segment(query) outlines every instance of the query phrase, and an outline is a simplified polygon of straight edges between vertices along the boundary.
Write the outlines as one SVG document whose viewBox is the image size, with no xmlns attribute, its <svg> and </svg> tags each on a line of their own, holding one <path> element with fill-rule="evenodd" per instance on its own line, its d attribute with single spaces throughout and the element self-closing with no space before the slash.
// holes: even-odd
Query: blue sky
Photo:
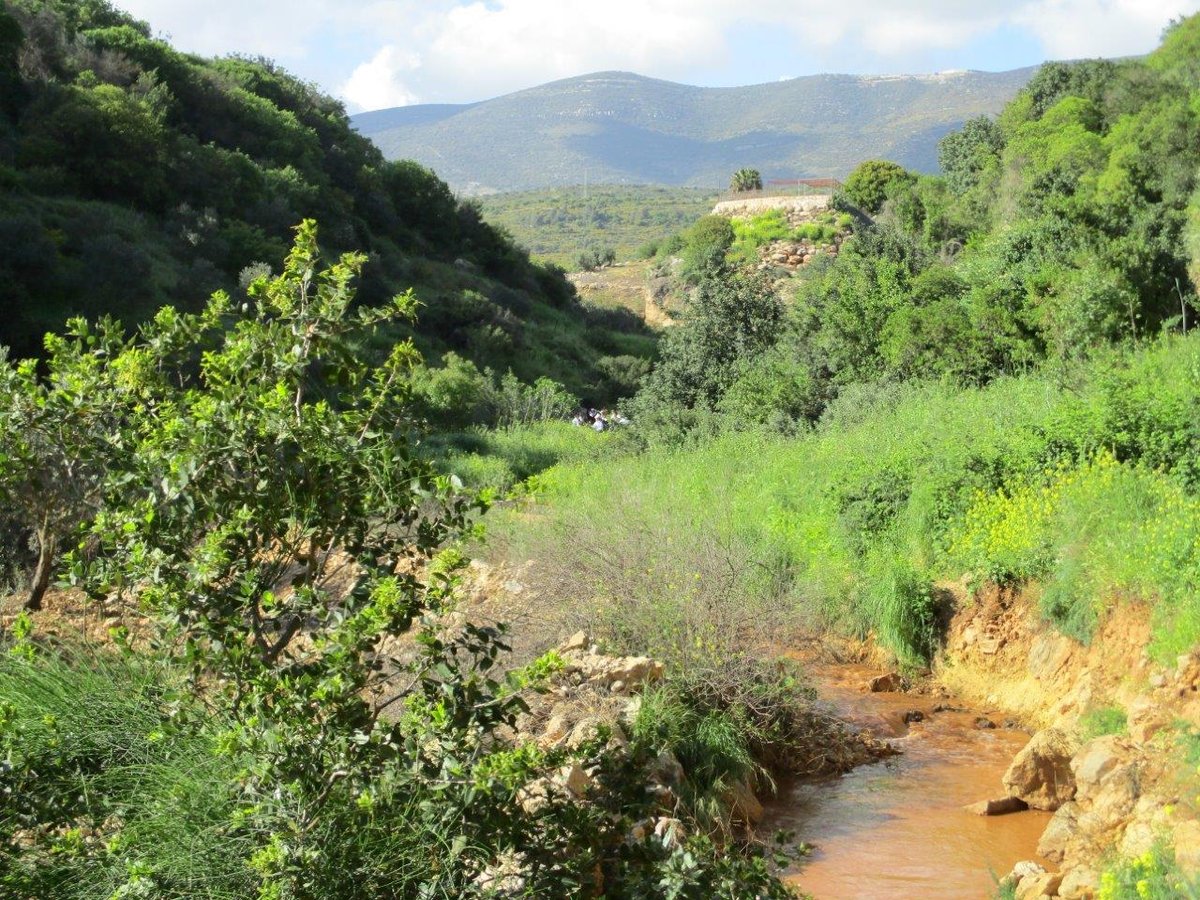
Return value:
<svg viewBox="0 0 1200 900">
<path fill-rule="evenodd" d="M 918 73 L 960 69 L 1005 70 L 1052 59 L 1134 55 L 1150 51 L 1171 18 L 1200 11 L 1200 0 L 800 0 L 539 0 L 130 0 L 115 0 L 183 49 L 210 55 L 234 52 L 266 55 L 346 101 L 351 112 L 414 103 L 469 102 L 573 75 L 614 68 L 704 86 L 741 85 L 826 72 L 873 74 Z"/>
</svg>

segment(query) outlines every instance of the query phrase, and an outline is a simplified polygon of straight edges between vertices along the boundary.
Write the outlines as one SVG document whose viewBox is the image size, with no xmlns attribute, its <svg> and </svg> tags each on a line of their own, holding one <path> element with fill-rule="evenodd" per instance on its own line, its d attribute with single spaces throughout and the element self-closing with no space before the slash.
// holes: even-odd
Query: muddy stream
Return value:
<svg viewBox="0 0 1200 900">
<path fill-rule="evenodd" d="M 864 693 L 863 686 L 877 670 L 841 665 L 835 669 L 814 672 L 819 692 L 841 717 L 892 742 L 903 754 L 857 769 L 839 779 L 780 786 L 778 797 L 770 802 L 759 833 L 768 835 L 781 828 L 795 832 L 795 839 L 815 846 L 811 854 L 797 861 L 786 879 L 818 900 L 952 900 L 992 897 L 995 877 L 1006 875 L 1017 860 L 1037 858 L 1035 848 L 1050 814 L 1031 811 L 989 818 L 964 811 L 964 805 L 1002 796 L 1001 777 L 1017 751 L 1028 741 L 1028 733 L 1004 728 L 1000 718 L 993 729 L 977 728 L 978 711 L 933 711 L 937 705 L 960 706 L 951 699 L 898 693 Z M 924 721 L 905 724 L 905 714 L 915 709 L 924 714 Z"/>
</svg>

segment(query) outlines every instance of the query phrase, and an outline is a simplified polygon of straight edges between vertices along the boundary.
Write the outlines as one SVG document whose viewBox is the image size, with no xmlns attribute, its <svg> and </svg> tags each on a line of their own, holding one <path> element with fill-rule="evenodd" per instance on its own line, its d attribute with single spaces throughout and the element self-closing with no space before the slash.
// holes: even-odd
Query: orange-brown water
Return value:
<svg viewBox="0 0 1200 900">
<path fill-rule="evenodd" d="M 915 695 L 864 693 L 861 687 L 873 672 L 852 667 L 822 673 L 818 689 L 840 716 L 892 741 L 903 753 L 829 781 L 782 786 L 778 797 L 769 805 L 762 834 L 785 828 L 817 849 L 797 863 L 787 880 L 818 900 L 968 900 L 993 896 L 994 877 L 1002 877 L 1021 859 L 1036 859 L 1035 846 L 1050 816 L 1034 811 L 994 817 L 977 816 L 962 809 L 965 804 L 1004 796 L 1000 777 L 1029 736 L 1016 730 L 976 728 L 977 712 L 931 712 L 938 703 L 953 702 Z M 903 714 L 911 709 L 925 712 L 926 720 L 906 726 Z"/>
</svg>

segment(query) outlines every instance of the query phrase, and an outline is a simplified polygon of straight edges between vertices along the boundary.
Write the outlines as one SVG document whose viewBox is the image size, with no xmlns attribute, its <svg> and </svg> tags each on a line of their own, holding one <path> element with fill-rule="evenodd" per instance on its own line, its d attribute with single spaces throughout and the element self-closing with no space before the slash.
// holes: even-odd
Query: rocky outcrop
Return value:
<svg viewBox="0 0 1200 900">
<path fill-rule="evenodd" d="M 1036 733 L 1025 747 L 1015 758 L 1002 779 L 1002 783 L 1010 796 L 1018 798 L 1035 809 L 1054 811 L 1073 798 L 1077 784 L 1071 766 L 1071 760 L 1078 747 L 1078 740 L 1064 728 L 1049 728 Z"/>
<path fill-rule="evenodd" d="M 1200 727 L 1200 652 L 1183 655 L 1172 665 L 1156 665 L 1145 649 L 1151 636 L 1145 606 L 1117 603 L 1087 647 L 1048 627 L 1029 598 L 1010 591 L 987 589 L 964 607 L 952 623 L 941 671 L 943 685 L 972 700 L 1016 713 L 1044 726 L 1015 758 L 1002 779 L 1006 794 L 1053 813 L 1036 848 L 1039 859 L 1060 872 L 1015 871 L 1008 881 L 1018 897 L 1095 898 L 1103 872 L 1117 860 L 1141 857 L 1161 843 L 1173 846 L 1177 863 L 1187 877 L 1200 878 L 1200 826 L 1193 803 L 1195 772 L 1181 764 L 1175 732 L 1184 723 Z M 1115 708 L 1126 714 L 1121 733 L 1082 739 L 1081 725 L 1093 711 Z"/>
</svg>

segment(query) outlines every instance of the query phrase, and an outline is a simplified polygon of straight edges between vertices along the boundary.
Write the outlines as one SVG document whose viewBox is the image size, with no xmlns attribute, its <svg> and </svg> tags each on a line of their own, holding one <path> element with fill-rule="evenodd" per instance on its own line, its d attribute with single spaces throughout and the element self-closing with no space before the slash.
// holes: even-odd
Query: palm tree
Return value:
<svg viewBox="0 0 1200 900">
<path fill-rule="evenodd" d="M 741 168 L 732 175 L 730 186 L 733 192 L 739 193 L 758 190 L 762 190 L 763 186 L 761 175 L 758 170 L 749 168 Z"/>
</svg>

